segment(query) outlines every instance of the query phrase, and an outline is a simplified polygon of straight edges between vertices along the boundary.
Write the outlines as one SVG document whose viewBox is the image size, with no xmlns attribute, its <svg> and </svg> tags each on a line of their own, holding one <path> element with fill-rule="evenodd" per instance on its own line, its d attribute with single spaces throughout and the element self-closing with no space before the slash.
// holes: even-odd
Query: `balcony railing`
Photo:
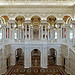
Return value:
<svg viewBox="0 0 75 75">
<path fill-rule="evenodd" d="M 41 40 L 24 40 L 22 39 L 18 40 L 6 39 L 2 39 L 4 40 L 0 40 L 0 44 L 2 45 L 3 44 L 48 44 L 53 43 L 51 44 L 55 43 L 58 44 L 56 43 L 61 44 L 66 44 L 73 45 L 73 40 L 59 39 L 61 40 L 45 40 L 47 39 Z"/>
</svg>

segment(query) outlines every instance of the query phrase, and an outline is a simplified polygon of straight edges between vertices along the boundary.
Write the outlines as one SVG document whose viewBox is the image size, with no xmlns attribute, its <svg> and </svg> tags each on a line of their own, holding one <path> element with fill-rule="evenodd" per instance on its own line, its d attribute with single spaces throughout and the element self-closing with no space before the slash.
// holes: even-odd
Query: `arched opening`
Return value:
<svg viewBox="0 0 75 75">
<path fill-rule="evenodd" d="M 9 33 L 10 32 L 7 32 L 7 30 L 8 28 L 8 31 L 9 31 L 9 28 L 2 27 L 4 26 L 2 25 L 7 23 L 9 19 L 8 16 L 1 16 L 0 19 L 0 40 L 3 38 L 7 38 L 7 34 L 8 33 L 8 37 L 9 37 Z M 5 35 L 4 36 L 4 34 L 5 34 Z"/>
<path fill-rule="evenodd" d="M 17 24 L 14 25 L 15 31 L 15 37 L 16 41 L 18 38 L 19 40 L 24 39 L 25 34 L 24 36 L 25 30 L 25 22 L 24 24 L 25 20 L 25 17 L 21 15 L 19 15 L 15 18 L 15 23 Z"/>
<path fill-rule="evenodd" d="M 31 66 L 34 67 L 40 67 L 40 63 L 41 53 L 38 49 L 34 49 L 31 53 Z"/>
<path fill-rule="evenodd" d="M 5 36 L 4 37 L 8 39 L 9 37 L 9 30 L 11 30 L 7 27 L 9 24 L 8 25 L 9 17 L 6 15 L 1 16 L 1 18 L 4 19 L 4 22 L 6 25 L 6 28 L 3 28 Z"/>
<path fill-rule="evenodd" d="M 20 48 L 19 47 L 16 51 L 16 65 L 24 65 L 24 51 Z"/>
<path fill-rule="evenodd" d="M 66 15 L 63 17 L 63 26 L 62 26 L 62 37 L 64 39 L 68 38 L 69 40 L 72 40 L 73 39 L 72 20 L 71 16 L 68 15 Z M 68 28 L 65 28 L 68 27 Z M 66 33 L 68 33 L 66 34 Z M 67 34 L 69 34 L 67 35 Z"/>
<path fill-rule="evenodd" d="M 48 52 L 48 66 L 52 65 L 56 65 L 56 50 L 53 48 L 51 48 Z"/>
<path fill-rule="evenodd" d="M 56 36 L 57 32 L 57 26 L 56 28 L 57 23 L 56 25 L 57 18 L 55 16 L 51 15 L 47 17 L 47 24 L 46 28 L 47 28 L 48 39 L 53 39 L 51 40 L 55 39 L 56 41 L 57 38 L 57 34 Z"/>
<path fill-rule="evenodd" d="M 41 18 L 38 16 L 33 16 L 31 19 L 31 25 L 33 29 L 33 38 L 34 40 L 38 40 L 39 38 L 39 32 L 40 34 L 39 29 L 39 28 L 41 24 Z"/>
</svg>

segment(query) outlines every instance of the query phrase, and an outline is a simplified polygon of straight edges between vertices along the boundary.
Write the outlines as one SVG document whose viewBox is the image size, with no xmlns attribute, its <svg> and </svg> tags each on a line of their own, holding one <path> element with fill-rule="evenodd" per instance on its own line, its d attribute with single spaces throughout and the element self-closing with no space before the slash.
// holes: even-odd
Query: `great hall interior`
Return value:
<svg viewBox="0 0 75 75">
<path fill-rule="evenodd" d="M 0 0 L 0 75 L 75 75 L 75 0 Z"/>
</svg>

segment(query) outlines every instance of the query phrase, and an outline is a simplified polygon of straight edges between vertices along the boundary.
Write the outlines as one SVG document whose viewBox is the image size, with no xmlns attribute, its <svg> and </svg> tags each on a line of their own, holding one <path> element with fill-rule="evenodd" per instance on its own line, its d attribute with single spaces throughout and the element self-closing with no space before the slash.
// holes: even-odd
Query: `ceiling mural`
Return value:
<svg viewBox="0 0 75 75">
<path fill-rule="evenodd" d="M 19 15 L 19 16 L 16 17 L 15 20 L 18 26 L 22 26 L 22 23 L 26 21 L 25 20 L 24 16 Z"/>
<path fill-rule="evenodd" d="M 7 23 L 9 19 L 8 16 L 4 15 L 5 16 L 1 16 L 5 19 L 6 24 Z"/>
<path fill-rule="evenodd" d="M 65 23 L 69 24 L 71 20 L 72 20 L 70 16 L 64 16 L 63 19 L 64 23 Z"/>
<path fill-rule="evenodd" d="M 53 25 L 55 25 L 56 21 L 56 17 L 52 15 L 47 17 L 47 22 L 50 23 L 51 27 Z"/>
</svg>

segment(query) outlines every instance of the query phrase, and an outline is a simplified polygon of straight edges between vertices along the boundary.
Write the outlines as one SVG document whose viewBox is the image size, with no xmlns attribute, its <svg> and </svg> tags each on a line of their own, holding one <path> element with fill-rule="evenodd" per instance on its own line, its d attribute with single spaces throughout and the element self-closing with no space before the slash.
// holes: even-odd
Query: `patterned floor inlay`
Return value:
<svg viewBox="0 0 75 75">
<path fill-rule="evenodd" d="M 23 68 L 23 66 L 14 66 L 14 69 L 10 72 L 11 71 L 6 72 L 8 73 L 3 75 L 67 75 L 63 69 L 61 68 L 63 67 L 55 66 L 51 66 L 47 68 L 39 68 L 41 67 L 37 68 Z"/>
<path fill-rule="evenodd" d="M 34 72 L 38 72 L 37 68 L 36 70 L 35 68 Z"/>
</svg>

